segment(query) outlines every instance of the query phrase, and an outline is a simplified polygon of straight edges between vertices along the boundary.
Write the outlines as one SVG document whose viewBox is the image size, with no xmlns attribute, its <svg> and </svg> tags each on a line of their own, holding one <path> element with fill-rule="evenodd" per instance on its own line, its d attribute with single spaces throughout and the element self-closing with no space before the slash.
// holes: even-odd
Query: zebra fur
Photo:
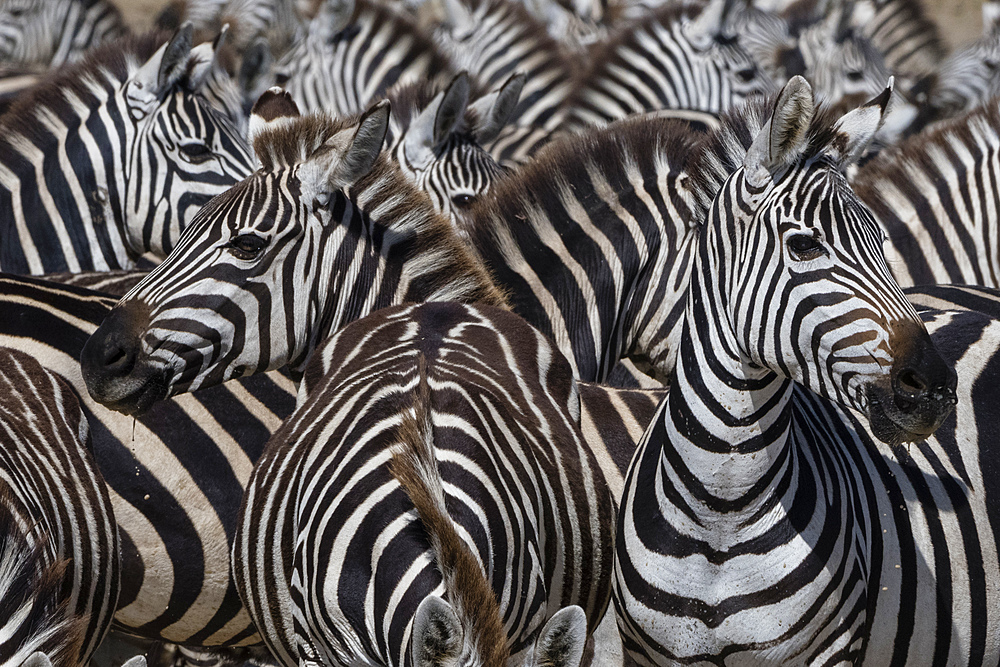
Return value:
<svg viewBox="0 0 1000 667">
<path fill-rule="evenodd" d="M 192 48 L 190 27 L 180 30 L 166 45 L 162 36 L 152 35 L 120 41 L 91 53 L 84 62 L 46 81 L 18 100 L 0 122 L 0 211 L 6 211 L 0 240 L 0 267 L 7 272 L 32 273 L 128 268 L 146 251 L 162 256 L 170 250 L 181 229 L 203 203 L 252 171 L 245 139 L 233 119 L 241 116 L 238 94 L 230 89 L 231 107 L 221 109 L 208 102 L 206 94 L 217 102 L 225 96 L 213 63 L 217 44 L 203 44 Z"/>
<path fill-rule="evenodd" d="M 979 108 L 909 138 L 897 146 L 884 152 L 860 169 L 854 180 L 855 190 L 882 225 L 888 236 L 887 252 L 890 267 L 899 283 L 904 286 L 941 283 L 952 283 L 1000 287 L 1000 251 L 998 245 L 997 211 L 1000 205 L 994 162 L 1000 150 L 1000 99 L 995 98 Z"/>
<path fill-rule="evenodd" d="M 710 0 L 703 4 L 667 4 L 651 13 L 645 18 L 621 29 L 596 49 L 591 58 L 592 66 L 580 74 L 566 103 L 564 129 L 574 131 L 626 117 L 631 114 L 664 109 L 696 110 L 717 115 L 753 96 L 770 93 L 771 83 L 731 30 L 729 13 L 732 0 Z"/>
<path fill-rule="evenodd" d="M 0 63 L 16 65 L 38 65 L 53 69 L 79 61 L 88 50 L 126 35 L 128 31 L 116 6 L 107 0 L 8 0 L 0 9 Z"/>
<path fill-rule="evenodd" d="M 295 407 L 295 385 L 278 372 L 246 379 L 159 404 L 135 419 L 110 411 L 91 399 L 80 374 L 79 356 L 83 345 L 118 299 L 76 287 L 59 285 L 31 278 L 5 275 L 0 276 L 0 346 L 17 349 L 39 360 L 46 369 L 68 383 L 77 394 L 90 424 L 93 454 L 105 482 L 121 538 L 121 588 L 115 620 L 118 627 L 139 636 L 193 646 L 250 646 L 261 642 L 244 609 L 231 578 L 229 550 L 245 485 L 266 441 Z"/>
<path fill-rule="evenodd" d="M 509 649 L 517 665 L 530 655 L 533 638 L 551 613 L 573 603 L 584 607 L 592 630 L 604 611 L 612 503 L 596 462 L 582 445 L 576 425 L 580 404 L 569 366 L 543 337 L 517 317 L 500 309 L 451 303 L 431 303 L 383 310 L 342 328 L 314 355 L 304 378 L 299 408 L 272 439 L 248 489 L 234 555 L 240 590 L 275 655 L 286 665 L 303 663 L 445 664 L 405 659 L 414 642 L 409 619 L 419 618 L 427 597 L 445 594 L 460 616 L 493 614 L 455 599 L 457 588 L 468 590 L 470 574 L 485 570 L 487 589 L 478 598 L 494 596 L 504 623 L 497 622 L 479 660 L 460 650 L 463 664 L 504 665 L 507 660 L 484 652 Z M 454 560 L 434 538 L 453 520 L 460 540 L 451 547 L 471 551 L 471 559 L 463 558 L 466 583 L 449 582 L 448 571 Z M 334 594 L 328 576 L 356 582 Z M 374 596 L 374 618 L 355 606 Z M 426 357 L 425 388 L 421 389 L 420 355 Z M 427 498 L 427 483 L 442 484 Z M 400 439 L 421 442 L 399 449 Z M 497 630 L 507 646 L 495 646 Z M 440 483 L 433 470 L 432 455 L 440 471 Z M 291 552 L 281 544 L 299 545 Z"/>
<path fill-rule="evenodd" d="M 110 627 L 120 592 L 120 545 L 111 503 L 90 451 L 90 436 L 87 419 L 70 385 L 46 369 L 25 352 L 0 347 L 0 557 L 0 664 L 16 667 L 38 651 L 56 667 L 85 665 Z"/>
</svg>

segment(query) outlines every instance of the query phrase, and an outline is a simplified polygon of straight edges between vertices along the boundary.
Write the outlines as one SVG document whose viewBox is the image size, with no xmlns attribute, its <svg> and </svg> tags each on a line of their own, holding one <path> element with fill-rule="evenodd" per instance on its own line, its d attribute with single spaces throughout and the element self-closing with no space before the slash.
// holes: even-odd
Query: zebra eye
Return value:
<svg viewBox="0 0 1000 667">
<path fill-rule="evenodd" d="M 753 67 L 739 70 L 735 73 L 736 77 L 743 83 L 747 83 L 753 80 L 756 76 L 756 71 Z"/>
<path fill-rule="evenodd" d="M 818 240 L 812 236 L 807 234 L 795 234 L 790 237 L 786 243 L 793 257 L 800 261 L 806 261 L 815 259 L 826 254 L 825 250 Z"/>
<path fill-rule="evenodd" d="M 847 77 L 850 81 L 855 82 L 860 82 L 863 78 L 863 73 L 860 71 L 851 71 L 847 73 Z"/>
<path fill-rule="evenodd" d="M 189 162 L 196 163 L 204 162 L 212 157 L 212 153 L 208 146 L 201 142 L 191 142 L 193 143 L 182 144 L 179 148 L 182 154 Z"/>
<path fill-rule="evenodd" d="M 452 202 L 456 207 L 461 208 L 467 208 L 472 204 L 474 200 L 474 196 L 470 194 L 458 194 L 451 198 Z"/>
<path fill-rule="evenodd" d="M 259 256 L 267 245 L 267 240 L 252 234 L 242 234 L 232 239 L 227 247 L 232 255 L 241 260 L 252 260 Z"/>
</svg>

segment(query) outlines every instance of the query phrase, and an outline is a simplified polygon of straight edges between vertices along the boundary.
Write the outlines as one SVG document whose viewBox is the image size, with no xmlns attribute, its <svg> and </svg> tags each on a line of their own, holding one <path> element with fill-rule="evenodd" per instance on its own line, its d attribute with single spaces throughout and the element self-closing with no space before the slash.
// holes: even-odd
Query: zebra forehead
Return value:
<svg viewBox="0 0 1000 667">
<path fill-rule="evenodd" d="M 276 123 L 263 129 L 255 136 L 253 148 L 264 171 L 275 171 L 292 167 L 313 157 L 326 141 L 339 132 L 357 123 L 358 116 L 336 118 L 323 114 L 314 114 L 294 118 L 286 117 L 282 123 Z"/>
</svg>

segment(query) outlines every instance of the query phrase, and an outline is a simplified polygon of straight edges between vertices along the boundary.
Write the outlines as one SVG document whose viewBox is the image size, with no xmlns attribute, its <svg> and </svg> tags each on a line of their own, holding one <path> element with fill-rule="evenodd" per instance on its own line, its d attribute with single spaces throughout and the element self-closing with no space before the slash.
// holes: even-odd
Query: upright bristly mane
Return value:
<svg viewBox="0 0 1000 667">
<path fill-rule="evenodd" d="M 63 589 L 63 579 L 69 560 L 62 560 L 49 563 L 45 552 L 47 537 L 43 535 L 32 543 L 12 513 L 18 504 L 9 487 L 0 484 L 0 635 L 19 629 L 16 634 L 6 637 L 1 646 L 12 648 L 11 654 L 0 653 L 0 664 L 18 665 L 37 650 L 46 653 L 54 667 L 76 667 L 84 642 L 88 618 L 75 618 L 70 613 L 69 600 L 60 600 Z"/>
<path fill-rule="evenodd" d="M 431 398 L 427 375 L 426 358 L 418 352 L 417 361 L 418 380 L 413 414 L 405 414 L 398 432 L 404 448 L 393 455 L 391 466 L 392 472 L 413 503 L 430 542 L 435 562 L 442 576 L 448 600 L 455 610 L 464 630 L 486 667 L 500 667 L 506 664 L 509 654 L 498 602 L 494 592 L 474 555 L 460 537 L 447 510 L 442 481 L 434 450 L 433 427 L 431 417 Z"/>
<path fill-rule="evenodd" d="M 725 180 L 742 166 L 748 150 L 753 140 L 771 117 L 776 97 L 768 99 L 755 98 L 747 101 L 739 108 L 722 115 L 720 126 L 706 136 L 691 164 L 690 171 L 692 192 L 698 203 L 698 210 L 706 214 Z M 810 158 L 826 149 L 833 136 L 833 123 L 840 114 L 830 108 L 823 108 L 817 111 L 810 127 L 808 145 L 801 158 Z"/>
<path fill-rule="evenodd" d="M 507 308 L 506 299 L 485 268 L 461 240 L 449 220 L 435 210 L 429 196 L 417 187 L 402 173 L 398 164 L 383 150 L 368 174 L 360 179 L 346 194 L 364 213 L 377 220 L 381 228 L 394 232 L 399 241 L 405 236 L 413 241 L 404 278 L 410 284 L 407 295 L 409 301 L 445 301 L 478 302 Z M 357 122 L 357 117 L 333 118 L 320 113 L 308 116 L 290 117 L 270 124 L 255 137 L 254 149 L 264 171 L 290 169 L 310 158 L 332 136 Z"/>
</svg>

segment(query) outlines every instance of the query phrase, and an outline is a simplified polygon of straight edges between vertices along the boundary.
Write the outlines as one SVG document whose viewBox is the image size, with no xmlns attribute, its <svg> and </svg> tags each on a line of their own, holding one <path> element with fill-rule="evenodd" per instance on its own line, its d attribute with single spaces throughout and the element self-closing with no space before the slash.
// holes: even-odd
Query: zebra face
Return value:
<svg viewBox="0 0 1000 667">
<path fill-rule="evenodd" d="M 744 356 L 755 365 L 796 381 L 821 395 L 867 415 L 876 436 L 891 443 L 924 438 L 933 433 L 954 406 L 955 374 L 937 353 L 921 321 L 890 274 L 882 251 L 883 231 L 849 186 L 841 171 L 864 151 L 884 116 L 891 89 L 839 120 L 822 146 L 808 146 L 807 132 L 813 109 L 811 91 L 800 77 L 785 87 L 774 114 L 748 151 L 742 197 L 754 210 L 733 253 L 740 259 L 730 285 L 730 315 Z M 786 150 L 810 154 L 785 163 L 777 157 Z"/>
<path fill-rule="evenodd" d="M 135 136 L 126 162 L 122 166 L 127 194 L 123 221 L 129 246 L 135 254 L 152 253 L 166 257 L 177 241 L 181 232 L 204 204 L 253 171 L 251 155 L 245 137 L 245 124 L 237 85 L 214 64 L 218 44 L 204 44 L 191 48 L 191 26 L 186 26 L 131 77 L 122 90 L 123 102 L 135 126 Z"/>
<path fill-rule="evenodd" d="M 389 107 L 382 103 L 353 122 L 337 123 L 322 117 L 307 117 L 294 127 L 280 125 L 288 118 L 280 118 L 267 146 L 256 142 L 263 168 L 213 200 L 200 211 L 170 256 L 124 297 L 88 341 L 80 360 L 90 394 L 107 406 L 126 413 L 140 412 L 167 395 L 215 384 L 250 373 L 302 362 L 322 328 L 319 320 L 337 311 L 336 321 L 344 321 L 350 295 L 336 292 L 340 281 L 350 282 L 350 276 L 316 281 L 316 272 L 330 267 L 340 252 L 359 252 L 358 261 L 374 251 L 363 243 L 373 232 L 343 191 L 371 171 L 385 138 Z"/>
</svg>

